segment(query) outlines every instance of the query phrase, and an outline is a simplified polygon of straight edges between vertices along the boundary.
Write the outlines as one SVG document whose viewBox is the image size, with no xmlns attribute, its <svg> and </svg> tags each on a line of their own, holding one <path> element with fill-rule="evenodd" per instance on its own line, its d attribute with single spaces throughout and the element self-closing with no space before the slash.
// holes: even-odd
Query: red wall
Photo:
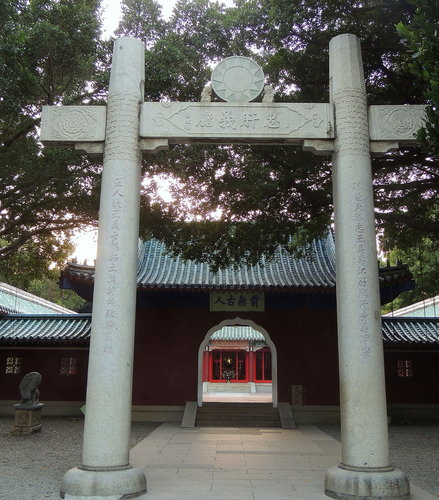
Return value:
<svg viewBox="0 0 439 500">
<path fill-rule="evenodd" d="M 203 309 L 180 309 L 171 308 L 156 310 L 149 309 L 138 311 L 136 330 L 133 405 L 182 405 L 187 401 L 195 401 L 197 397 L 198 365 L 198 349 L 208 330 L 226 319 L 234 319 L 238 313 L 209 312 Z M 316 311 L 296 310 L 290 311 L 280 310 L 261 313 L 240 313 L 242 319 L 249 319 L 266 329 L 277 349 L 278 359 L 278 391 L 279 401 L 291 401 L 291 385 L 303 385 L 304 404 L 319 404 L 334 405 L 338 404 L 338 372 L 335 315 L 334 311 L 320 310 Z"/>
<path fill-rule="evenodd" d="M 386 383 L 387 395 L 387 400 L 392 403 L 407 403 L 422 404 L 439 403 L 439 353 L 431 351 L 413 351 L 409 352 L 405 351 L 385 351 L 385 358 Z M 398 377 L 398 369 L 397 364 L 398 360 L 413 360 L 413 377 Z"/>
<path fill-rule="evenodd" d="M 0 399 L 7 400 L 20 400 L 19 385 L 24 375 L 32 371 L 38 371 L 42 376 L 42 381 L 39 388 L 41 402 L 50 401 L 85 401 L 88 358 L 88 349 L 24 349 L 12 349 L 0 349 Z M 73 375 L 59 375 L 61 357 L 77 357 L 77 373 Z M 21 374 L 5 374 L 6 357 L 15 356 L 21 357 Z"/>
<path fill-rule="evenodd" d="M 169 309 L 144 309 L 138 311 L 135 345 L 133 405 L 182 405 L 187 401 L 196 401 L 198 377 L 198 349 L 209 329 L 226 319 L 234 319 L 237 313 L 210 312 L 203 309 Z M 278 362 L 278 401 L 291 402 L 291 385 L 303 385 L 303 405 L 339 405 L 337 345 L 335 312 L 331 310 L 279 310 L 260 313 L 239 313 L 243 317 L 266 329 L 277 350 Z M 18 386 L 23 376 L 30 371 L 39 371 L 43 378 L 40 388 L 40 401 L 85 401 L 88 354 L 88 350 L 62 349 L 11 349 L 0 349 L 0 400 L 20 400 Z M 385 351 L 387 397 L 388 403 L 407 403 L 430 404 L 439 402 L 439 352 L 405 351 Z M 60 357 L 77 357 L 77 374 L 69 376 L 59 375 Z M 5 375 L 5 365 L 7 356 L 20 356 L 22 360 L 21 374 Z M 397 374 L 397 360 L 409 359 L 413 361 L 413 378 L 399 378 Z"/>
</svg>

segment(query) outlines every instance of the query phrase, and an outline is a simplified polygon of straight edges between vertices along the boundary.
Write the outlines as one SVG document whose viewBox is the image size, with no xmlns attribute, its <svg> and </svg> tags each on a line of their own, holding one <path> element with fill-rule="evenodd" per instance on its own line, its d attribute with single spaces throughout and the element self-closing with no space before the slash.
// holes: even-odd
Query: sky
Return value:
<svg viewBox="0 0 439 500">
<path fill-rule="evenodd" d="M 109 38 L 117 27 L 121 13 L 120 0 L 102 0 L 103 12 L 103 34 L 104 38 Z M 165 18 L 169 18 L 172 13 L 173 7 L 177 0 L 162 0 L 159 2 L 162 6 L 162 13 Z"/>
<path fill-rule="evenodd" d="M 117 27 L 120 15 L 121 15 L 120 0 L 103 0 L 102 5 L 104 10 L 103 19 L 103 38 L 109 38 Z M 162 13 L 165 18 L 169 18 L 171 16 L 176 0 L 162 0 L 158 2 L 162 5 Z M 233 6 L 233 0 L 222 0 L 222 3 L 228 6 Z"/>
<path fill-rule="evenodd" d="M 74 240 L 76 248 L 73 257 L 77 258 L 80 263 L 87 261 L 91 266 L 96 257 L 97 245 L 97 231 L 91 231 L 83 232 L 81 231 Z M 121 14 L 120 0 L 102 0 L 103 14 L 103 38 L 107 39 L 111 36 L 118 25 Z M 165 18 L 169 18 L 171 16 L 176 0 L 162 0 L 159 2 L 162 6 L 162 13 Z M 233 0 L 221 0 L 226 6 L 233 6 Z"/>
<path fill-rule="evenodd" d="M 97 231 L 80 231 L 74 239 L 76 249 L 73 255 L 80 263 L 88 262 L 88 264 L 93 265 L 94 260 L 96 259 L 97 245 Z M 120 0 L 103 0 L 102 4 L 103 8 L 103 38 L 108 39 L 117 27 L 121 13 Z M 167 19 L 172 13 L 173 7 L 175 3 L 175 0 L 163 0 L 160 2 L 162 5 L 162 13 Z"/>
</svg>

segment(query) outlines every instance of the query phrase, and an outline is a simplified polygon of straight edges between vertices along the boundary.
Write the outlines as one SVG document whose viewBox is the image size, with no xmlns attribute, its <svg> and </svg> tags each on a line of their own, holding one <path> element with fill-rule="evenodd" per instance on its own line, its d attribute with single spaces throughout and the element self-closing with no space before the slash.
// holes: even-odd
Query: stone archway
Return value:
<svg viewBox="0 0 439 500">
<path fill-rule="evenodd" d="M 264 337 L 267 344 L 271 351 L 272 363 L 272 399 L 273 407 L 277 407 L 278 401 L 277 359 L 277 350 L 268 333 L 265 329 L 251 320 L 243 319 L 237 317 L 233 319 L 227 319 L 212 327 L 206 334 L 204 339 L 200 345 L 198 353 L 198 371 L 197 394 L 197 404 L 201 407 L 203 403 L 203 382 L 202 378 L 203 370 L 203 354 L 207 345 L 208 345 L 212 334 L 226 326 L 248 326 L 261 333 Z"/>
</svg>

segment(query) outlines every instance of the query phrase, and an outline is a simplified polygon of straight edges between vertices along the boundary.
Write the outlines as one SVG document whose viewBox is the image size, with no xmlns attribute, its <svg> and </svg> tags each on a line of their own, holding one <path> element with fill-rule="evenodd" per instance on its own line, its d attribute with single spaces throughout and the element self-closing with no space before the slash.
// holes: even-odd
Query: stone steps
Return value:
<svg viewBox="0 0 439 500">
<path fill-rule="evenodd" d="M 279 413 L 277 408 L 273 408 L 272 403 L 204 403 L 202 407 L 197 409 L 196 426 L 227 427 L 268 427 L 281 428 L 281 423 Z"/>
<path fill-rule="evenodd" d="M 251 393 L 251 388 L 249 383 L 207 383 L 207 392 L 210 393 Z"/>
</svg>

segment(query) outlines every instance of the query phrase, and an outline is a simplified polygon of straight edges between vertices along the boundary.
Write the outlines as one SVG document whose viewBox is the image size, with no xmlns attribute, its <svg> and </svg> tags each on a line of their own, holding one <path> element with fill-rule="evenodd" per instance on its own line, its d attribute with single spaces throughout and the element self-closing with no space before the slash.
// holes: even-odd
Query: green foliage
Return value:
<svg viewBox="0 0 439 500">
<path fill-rule="evenodd" d="M 435 0 L 410 0 L 416 8 L 413 18 L 407 25 L 402 22 L 397 24 L 397 31 L 407 46 L 409 51 L 410 57 L 407 67 L 422 83 L 429 106 L 427 110 L 427 123 L 418 133 L 418 140 L 426 151 L 438 158 L 439 154 L 439 30 L 439 2 Z"/>
<path fill-rule="evenodd" d="M 63 263 L 72 252 L 73 248 L 69 241 L 53 235 L 43 235 L 39 234 L 28 240 L 7 259 L 0 261 L 0 280 L 19 288 L 26 289 L 32 280 L 48 278 L 54 279 L 53 261 Z M 0 248 L 11 245 L 4 240 L 0 240 Z"/>
<path fill-rule="evenodd" d="M 228 9 L 219 2 L 207 0 L 178 0 L 172 17 L 166 21 L 156 0 L 124 0 L 118 35 L 139 36 L 145 43 L 146 67 L 145 100 L 199 101 L 203 87 L 208 83 L 212 65 L 228 55 L 252 56 L 264 69 L 267 83 L 274 87 L 276 102 L 326 102 L 328 98 L 328 45 L 331 38 L 339 33 L 355 33 L 362 43 L 369 104 L 391 104 L 435 102 L 437 43 L 431 37 L 437 5 L 433 0 L 418 0 L 421 9 L 406 0 L 361 2 L 278 0 L 236 0 L 236 6 Z M 4 242 L 0 249 L 0 260 L 12 259 L 24 245 L 57 234 L 67 241 L 73 229 L 96 224 L 98 201 L 100 165 L 71 150 L 42 148 L 36 138 L 42 104 L 100 103 L 106 94 L 112 43 L 99 41 L 100 20 L 97 0 L 4 0 L 0 5 L 0 96 L 0 237 Z M 171 150 L 143 160 L 141 235 L 159 237 L 184 256 L 210 261 L 217 266 L 256 261 L 262 254 L 271 255 L 278 242 L 290 250 L 292 239 L 304 243 L 327 230 L 332 220 L 330 159 L 310 155 L 294 147 L 174 145 Z M 405 249 L 416 244 L 418 234 L 437 242 L 439 173 L 437 159 L 418 148 L 409 148 L 373 160 L 377 220 L 385 249 Z M 417 75 L 407 75 L 407 52 L 394 26 L 407 26 L 417 45 L 415 63 L 421 62 Z M 34 251 L 41 254 L 41 262 L 60 261 L 54 246 L 38 244 Z M 174 200 L 167 203 L 158 195 L 159 181 L 166 179 Z M 427 137 L 432 137 L 435 120 L 429 114 L 433 129 L 426 128 Z"/>
<path fill-rule="evenodd" d="M 438 265 L 439 259 L 439 250 L 437 243 L 427 238 L 420 238 L 417 245 L 406 250 L 394 250 L 388 253 L 388 257 L 391 263 L 395 264 L 399 261 L 407 263 L 417 285 L 414 290 L 405 292 L 400 295 L 391 303 L 383 307 L 383 314 L 435 296 L 439 294 L 439 269 Z"/>
<path fill-rule="evenodd" d="M 42 278 L 44 279 L 33 279 L 25 289 L 30 293 L 72 310 L 76 312 L 80 312 L 86 301 L 80 297 L 74 292 L 71 290 L 63 290 L 59 288 L 58 279 Z"/>
<path fill-rule="evenodd" d="M 28 268 L 32 274 L 31 264 L 46 266 L 52 262 L 61 262 L 67 255 L 58 248 L 64 248 L 73 229 L 96 222 L 97 216 L 100 166 L 82 155 L 65 149 L 42 148 L 38 140 L 38 130 L 42 105 L 65 104 L 80 104 L 99 94 L 99 89 L 87 82 L 94 79 L 99 51 L 99 38 L 98 0 L 40 0 L 20 1 L 4 0 L 1 5 L 0 28 L 0 143 L 0 237 L 3 243 L 0 248 L 0 260 L 5 273 L 11 274 L 17 260 L 26 260 L 24 253 L 30 252 Z M 57 233 L 59 241 L 53 241 Z"/>
<path fill-rule="evenodd" d="M 209 0 L 180 0 L 170 20 L 157 20 L 157 27 L 131 20 L 127 12 L 118 30 L 121 34 L 143 29 L 141 37 L 147 44 L 145 100 L 199 101 L 202 88 L 208 82 L 212 64 L 233 54 L 253 57 L 263 67 L 267 82 L 275 88 L 275 101 L 322 102 L 328 101 L 328 45 L 331 38 L 341 33 L 353 33 L 361 38 L 369 104 L 424 103 L 424 87 L 418 78 L 408 76 L 405 66 L 406 51 L 394 26 L 399 23 L 411 23 L 416 7 L 404 0 L 389 2 L 301 2 L 294 0 L 237 0 L 234 9 Z M 331 167 L 329 159 L 310 155 L 292 147 L 235 146 L 219 147 L 192 145 L 172 147 L 170 151 L 144 160 L 145 180 L 142 201 L 142 234 L 161 238 L 175 251 L 186 257 L 212 261 L 217 267 L 241 262 L 254 263 L 262 254 L 271 255 L 276 242 L 289 248 L 291 235 L 298 235 L 303 244 L 325 231 L 332 221 L 331 184 Z M 411 246 L 414 230 L 436 239 L 438 231 L 436 203 L 439 186 L 438 163 L 418 148 L 412 147 L 373 160 L 377 223 L 386 248 Z M 157 179 L 167 179 L 174 201 L 167 203 L 157 197 Z M 155 2 L 138 0 L 145 18 L 152 19 L 158 13 Z M 201 225 L 186 223 L 204 221 Z"/>
</svg>

